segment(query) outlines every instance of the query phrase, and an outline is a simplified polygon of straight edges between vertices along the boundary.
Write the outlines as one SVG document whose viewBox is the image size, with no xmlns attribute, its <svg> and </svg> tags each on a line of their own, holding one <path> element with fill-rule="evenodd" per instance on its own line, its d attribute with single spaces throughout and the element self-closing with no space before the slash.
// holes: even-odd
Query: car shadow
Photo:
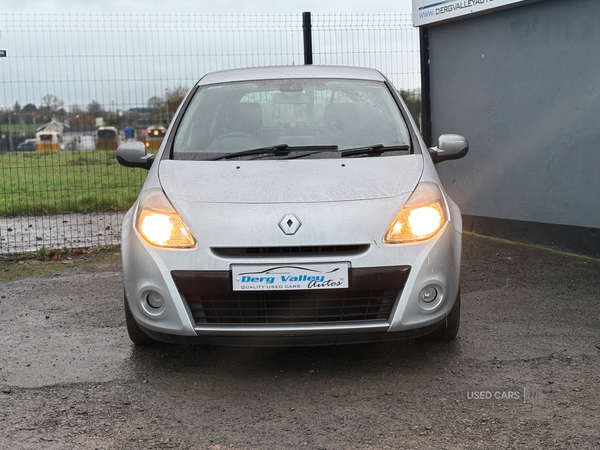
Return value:
<svg viewBox="0 0 600 450">
<path fill-rule="evenodd" d="M 212 377 L 224 377 L 232 379 L 268 378 L 281 374 L 294 377 L 323 373 L 339 376 L 368 376 L 385 372 L 392 374 L 435 373 L 452 364 L 460 353 L 461 339 L 446 342 L 423 339 L 414 340 L 315 347 L 242 347 L 175 345 L 164 344 L 142 347 L 132 347 L 131 360 L 133 370 L 146 377 L 182 377 L 201 374 Z"/>
</svg>

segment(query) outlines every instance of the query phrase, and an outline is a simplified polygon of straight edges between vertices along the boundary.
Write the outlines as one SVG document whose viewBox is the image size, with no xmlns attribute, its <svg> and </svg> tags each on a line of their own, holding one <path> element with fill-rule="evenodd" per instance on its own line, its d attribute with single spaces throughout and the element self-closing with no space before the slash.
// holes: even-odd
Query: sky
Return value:
<svg viewBox="0 0 600 450">
<path fill-rule="evenodd" d="M 235 13 L 251 14 L 249 13 L 265 14 L 290 13 L 307 11 L 316 12 L 340 13 L 369 12 L 386 12 L 407 13 L 412 11 L 412 0 L 375 0 L 371 1 L 359 0 L 290 0 L 279 2 L 264 0 L 241 1 L 237 0 L 132 0 L 22 0 L 18 1 L 5 1 L 2 7 L 2 12 L 68 12 L 73 13 L 96 12 L 110 12 L 119 13 L 139 11 L 143 9 L 147 11 L 162 11 L 168 4 L 168 13 L 213 13 L 220 14 Z"/>
<path fill-rule="evenodd" d="M 84 106 L 93 100 L 115 110 L 143 106 L 149 97 L 165 95 L 166 91 L 181 86 L 188 88 L 206 72 L 230 68 L 263 65 L 302 64 L 301 11 L 331 15 L 337 27 L 337 15 L 358 13 L 358 21 L 367 16 L 365 28 L 338 35 L 313 33 L 315 64 L 357 65 L 377 68 L 387 75 L 399 88 L 414 89 L 420 85 L 418 59 L 414 52 L 415 36 L 408 36 L 408 30 L 394 36 L 388 31 L 376 32 L 371 29 L 382 21 L 366 13 L 386 18 L 412 12 L 412 0 L 289 0 L 285 2 L 224 0 L 18 0 L 4 3 L 0 20 L 0 49 L 7 50 L 8 58 L 0 58 L 0 108 L 12 107 L 17 101 L 21 106 L 31 103 L 40 106 L 42 97 L 47 94 L 55 95 L 63 101 L 65 107 Z M 290 35 L 279 30 L 291 23 L 301 30 L 289 43 Z M 245 21 L 227 20 L 227 15 L 247 15 Z M 239 30 L 248 25 L 256 31 L 243 37 Z M 199 19 L 203 15 L 221 15 L 226 19 Z M 413 49 L 409 60 L 404 61 L 407 47 Z M 249 24 L 253 15 L 257 17 L 257 24 Z M 111 16 L 93 16 L 99 13 Z"/>
</svg>

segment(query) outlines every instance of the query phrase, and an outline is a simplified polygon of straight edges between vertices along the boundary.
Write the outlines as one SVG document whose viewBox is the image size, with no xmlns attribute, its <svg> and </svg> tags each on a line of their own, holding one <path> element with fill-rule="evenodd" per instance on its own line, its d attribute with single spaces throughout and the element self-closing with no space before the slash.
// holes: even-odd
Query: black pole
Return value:
<svg viewBox="0 0 600 450">
<path fill-rule="evenodd" d="M 431 108 L 430 85 L 430 65 L 429 44 L 428 27 L 422 27 L 419 29 L 420 37 L 421 88 L 422 104 L 422 115 L 421 119 L 422 135 L 425 142 L 428 147 L 432 147 L 432 127 Z"/>
<path fill-rule="evenodd" d="M 302 12 L 303 22 L 303 31 L 304 53 L 304 65 L 313 65 L 312 42 L 311 12 Z"/>
</svg>

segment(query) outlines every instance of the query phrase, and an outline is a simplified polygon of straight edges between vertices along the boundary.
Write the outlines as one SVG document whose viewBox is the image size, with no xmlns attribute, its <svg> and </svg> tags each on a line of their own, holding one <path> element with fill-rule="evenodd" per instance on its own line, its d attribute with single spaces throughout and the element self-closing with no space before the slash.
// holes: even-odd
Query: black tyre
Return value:
<svg viewBox="0 0 600 450">
<path fill-rule="evenodd" d="M 460 325 L 460 287 L 459 289 L 453 307 L 443 323 L 434 331 L 427 336 L 428 339 L 445 340 L 450 340 L 455 339 L 458 333 Z"/>
<path fill-rule="evenodd" d="M 132 342 L 137 346 L 156 344 L 159 342 L 151 337 L 141 330 L 134 318 L 129 306 L 126 296 L 124 296 L 124 304 L 126 323 L 128 334 Z"/>
</svg>

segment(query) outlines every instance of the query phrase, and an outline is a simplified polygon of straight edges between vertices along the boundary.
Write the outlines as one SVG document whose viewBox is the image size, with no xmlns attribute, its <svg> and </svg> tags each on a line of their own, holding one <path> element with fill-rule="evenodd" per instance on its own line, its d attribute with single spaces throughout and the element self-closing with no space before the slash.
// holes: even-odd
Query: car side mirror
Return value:
<svg viewBox="0 0 600 450">
<path fill-rule="evenodd" d="M 428 149 L 434 163 L 437 163 L 448 160 L 460 159 L 466 155 L 469 149 L 469 144 L 466 138 L 461 135 L 453 134 L 444 134 L 438 137 L 438 146 L 430 148 Z"/>
<path fill-rule="evenodd" d="M 126 167 L 137 167 L 149 170 L 154 160 L 155 156 L 154 154 L 147 155 L 145 144 L 139 141 L 130 141 L 119 145 L 116 151 L 116 156 L 119 163 Z"/>
</svg>

